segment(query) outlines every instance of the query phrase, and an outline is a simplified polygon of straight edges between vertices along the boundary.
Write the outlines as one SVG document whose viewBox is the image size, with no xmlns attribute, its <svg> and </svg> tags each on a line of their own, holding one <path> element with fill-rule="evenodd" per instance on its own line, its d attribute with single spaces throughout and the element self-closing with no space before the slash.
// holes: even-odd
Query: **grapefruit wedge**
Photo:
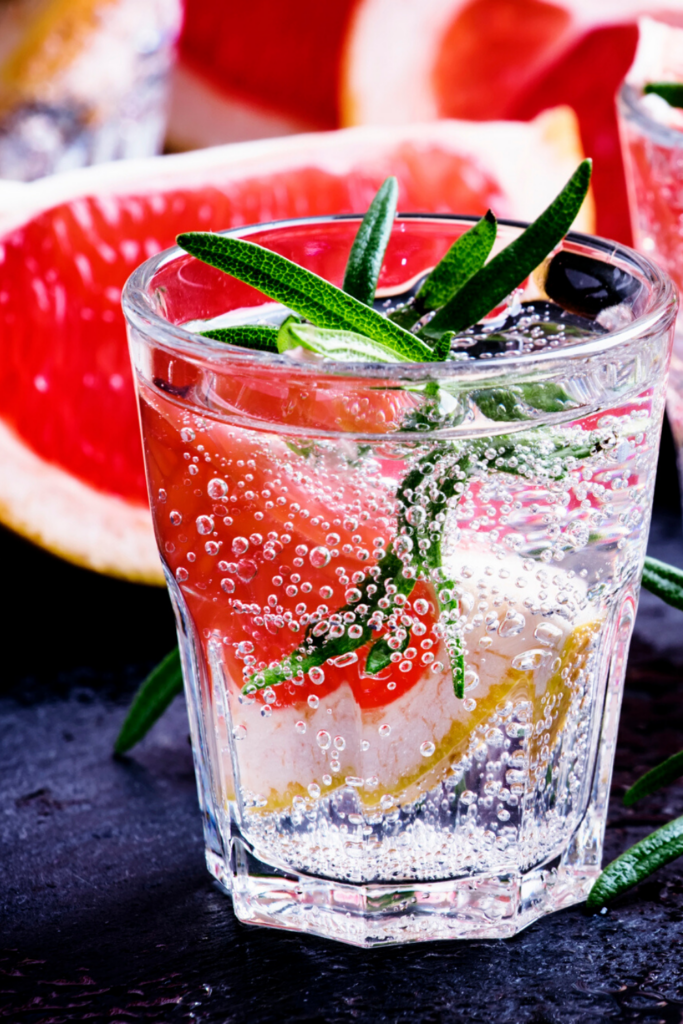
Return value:
<svg viewBox="0 0 683 1024">
<path fill-rule="evenodd" d="M 213 230 L 279 218 L 364 210 L 387 174 L 398 176 L 401 210 L 481 214 L 491 205 L 499 216 L 532 219 L 555 196 L 582 157 L 573 115 L 566 108 L 550 111 L 530 123 L 478 124 L 448 121 L 410 127 L 363 128 L 248 143 L 192 153 L 88 168 L 25 185 L 0 182 L 0 368 L 4 385 L 0 398 L 0 520 L 34 541 L 72 561 L 112 575 L 155 583 L 163 582 L 149 515 L 134 393 L 120 302 L 121 288 L 136 264 L 172 244 L 177 232 L 194 229 Z M 591 204 L 583 208 L 577 227 L 592 230 Z"/>
<path fill-rule="evenodd" d="M 584 149 L 595 161 L 594 180 L 600 234 L 629 242 L 630 230 L 613 99 L 635 53 L 638 15 L 655 12 L 674 21 L 683 19 L 680 0 L 339 0 L 334 4 L 295 0 L 285 5 L 259 0 L 238 6 L 189 0 L 181 43 L 181 59 L 171 113 L 170 136 L 178 146 L 194 146 L 288 131 L 369 123 L 403 123 L 440 117 L 475 119 L 526 119 L 553 105 L 569 103 L 579 116 Z M 211 121 L 201 114 L 210 105 Z"/>
</svg>

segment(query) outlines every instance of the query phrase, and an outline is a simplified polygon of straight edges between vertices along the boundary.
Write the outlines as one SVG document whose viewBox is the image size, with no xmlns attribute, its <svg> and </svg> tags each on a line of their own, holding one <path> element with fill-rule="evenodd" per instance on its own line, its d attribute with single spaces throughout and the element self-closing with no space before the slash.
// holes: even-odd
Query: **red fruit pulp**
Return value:
<svg viewBox="0 0 683 1024">
<path fill-rule="evenodd" d="M 214 230 L 283 218 L 364 211 L 387 173 L 399 176 L 401 208 L 416 211 L 482 213 L 490 206 L 501 206 L 498 186 L 484 172 L 452 154 L 407 143 L 387 153 L 384 165 L 346 175 L 306 166 L 268 174 L 251 174 L 220 187 L 202 186 L 153 194 L 88 196 L 47 210 L 0 241 L 0 369 L 5 385 L 0 396 L 0 417 L 39 455 L 97 489 L 139 504 L 147 501 L 136 411 L 120 298 L 124 281 L 141 261 L 173 243 L 177 232 L 188 230 Z"/>
</svg>

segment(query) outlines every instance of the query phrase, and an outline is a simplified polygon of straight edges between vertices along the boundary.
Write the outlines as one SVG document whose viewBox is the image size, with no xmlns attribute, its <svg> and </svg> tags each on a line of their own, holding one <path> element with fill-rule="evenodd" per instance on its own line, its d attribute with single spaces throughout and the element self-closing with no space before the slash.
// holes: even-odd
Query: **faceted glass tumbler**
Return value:
<svg viewBox="0 0 683 1024">
<path fill-rule="evenodd" d="M 683 131 L 657 122 L 644 104 L 640 90 L 625 82 L 616 98 L 621 144 L 626 176 L 633 234 L 636 247 L 659 264 L 673 278 L 680 295 L 683 285 Z M 667 399 L 667 410 L 676 448 L 679 476 L 683 489 L 683 328 L 679 314 L 672 356 Z"/>
<path fill-rule="evenodd" d="M 0 178 L 29 181 L 51 174 L 105 161 L 150 156 L 161 151 L 164 137 L 169 76 L 182 20 L 182 0 L 83 0 L 79 3 L 48 3 L 32 0 L 15 0 L 0 7 Z"/>
<path fill-rule="evenodd" d="M 143 264 L 129 280 L 124 297 L 156 535 L 177 620 L 209 870 L 231 896 L 240 921 L 308 932 L 363 946 L 441 939 L 511 936 L 539 916 L 583 900 L 598 875 L 624 673 L 647 538 L 676 302 L 670 280 L 643 256 L 612 243 L 570 234 L 563 250 L 628 277 L 632 299 L 585 332 L 549 322 L 511 332 L 503 355 L 421 364 L 339 363 L 299 351 L 282 355 L 241 349 L 196 336 L 202 325 L 276 322 L 284 311 L 262 294 L 174 248 Z M 464 218 L 413 215 L 397 218 L 379 283 L 379 309 L 395 305 L 472 222 Z M 284 222 L 228 232 L 266 246 L 340 285 L 358 217 Z M 470 337 L 473 353 L 493 343 L 496 322 Z M 519 235 L 520 225 L 500 225 L 501 245 Z"/>
</svg>

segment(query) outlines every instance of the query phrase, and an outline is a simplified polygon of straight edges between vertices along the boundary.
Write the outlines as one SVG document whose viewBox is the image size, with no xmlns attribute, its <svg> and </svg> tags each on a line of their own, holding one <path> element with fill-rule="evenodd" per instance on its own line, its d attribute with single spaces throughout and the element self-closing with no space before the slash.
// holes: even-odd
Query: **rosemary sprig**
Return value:
<svg viewBox="0 0 683 1024">
<path fill-rule="evenodd" d="M 428 312 L 445 305 L 484 264 L 489 255 L 496 237 L 497 221 L 490 209 L 476 224 L 456 240 L 445 255 L 424 281 L 412 302 L 400 308 L 390 315 L 391 319 L 407 328 L 411 327 Z"/>
<path fill-rule="evenodd" d="M 643 89 L 644 94 L 654 94 L 659 96 L 667 102 L 670 106 L 679 108 L 683 107 L 683 83 L 662 82 L 646 83 Z"/>
<path fill-rule="evenodd" d="M 194 256 L 250 285 L 304 317 L 317 327 L 361 333 L 413 361 L 434 361 L 434 351 L 416 336 L 322 278 L 276 253 L 248 241 L 205 232 L 193 232 L 179 235 L 177 239 L 179 245 Z"/>
<path fill-rule="evenodd" d="M 475 324 L 508 296 L 552 251 L 567 233 L 589 189 L 592 162 L 584 159 L 563 189 L 543 213 L 523 233 L 469 279 L 463 286 L 419 333 L 426 338 L 437 338 L 443 331 L 450 330 L 458 333 Z"/>
<path fill-rule="evenodd" d="M 211 329 L 200 332 L 201 336 L 224 343 L 255 350 L 278 351 L 277 341 L 278 333 L 278 327 L 251 325 L 237 325 L 229 327 Z"/>
<path fill-rule="evenodd" d="M 143 682 L 137 692 L 115 743 L 115 753 L 123 754 L 139 742 L 155 722 L 163 713 L 177 694 L 182 691 L 183 685 L 181 665 L 179 651 L 176 646 L 152 671 Z"/>
<path fill-rule="evenodd" d="M 643 570 L 642 585 L 667 603 L 678 609 L 683 611 L 683 571 L 675 567 L 659 561 L 650 557 L 646 557 Z"/>
<path fill-rule="evenodd" d="M 623 798 L 624 805 L 628 807 L 632 806 L 641 799 L 651 794 L 675 781 L 683 775 L 683 750 L 673 755 L 643 775 L 628 789 Z"/>
<path fill-rule="evenodd" d="M 655 871 L 683 854 L 683 816 L 669 822 L 636 844 L 609 864 L 604 870 L 593 886 L 587 898 L 587 907 L 592 910 L 598 909 L 647 877 Z"/>
<path fill-rule="evenodd" d="M 373 199 L 356 235 L 347 263 L 343 285 L 343 290 L 368 306 L 373 306 L 378 280 L 396 212 L 398 193 L 398 183 L 395 177 L 389 177 L 384 182 Z"/>
</svg>

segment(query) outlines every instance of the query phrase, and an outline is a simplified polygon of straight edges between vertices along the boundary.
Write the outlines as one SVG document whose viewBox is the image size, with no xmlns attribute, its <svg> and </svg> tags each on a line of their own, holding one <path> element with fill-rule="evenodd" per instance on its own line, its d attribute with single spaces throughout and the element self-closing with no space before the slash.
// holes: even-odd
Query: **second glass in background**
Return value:
<svg viewBox="0 0 683 1024">
<path fill-rule="evenodd" d="M 662 123 L 652 116 L 650 102 L 664 103 L 656 97 L 644 98 L 641 89 L 626 82 L 622 87 L 617 99 L 618 118 L 635 245 L 644 253 L 658 262 L 674 280 L 679 292 L 683 294 L 683 130 Z M 683 319 L 679 313 L 671 364 L 667 400 L 667 410 L 676 448 L 679 476 L 683 485 Z"/>
<path fill-rule="evenodd" d="M 28 181 L 60 171 L 111 160 L 153 155 L 161 150 L 165 129 L 168 78 L 182 18 L 182 0 L 81 0 L 67 5 L 50 0 L 14 0 L 0 5 L 0 178 Z"/>
</svg>

